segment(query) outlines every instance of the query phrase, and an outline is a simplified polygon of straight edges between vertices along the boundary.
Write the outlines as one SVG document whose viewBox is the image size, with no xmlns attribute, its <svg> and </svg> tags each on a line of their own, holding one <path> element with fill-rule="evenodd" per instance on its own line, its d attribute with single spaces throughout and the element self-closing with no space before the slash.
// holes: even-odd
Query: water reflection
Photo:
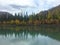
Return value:
<svg viewBox="0 0 60 45">
<path fill-rule="evenodd" d="M 0 45 L 60 45 L 60 31 L 59 33 L 60 29 L 59 31 L 60 27 L 58 26 L 16 26 L 12 27 L 8 26 L 10 27 L 3 26 L 5 27 L 0 27 Z"/>
</svg>

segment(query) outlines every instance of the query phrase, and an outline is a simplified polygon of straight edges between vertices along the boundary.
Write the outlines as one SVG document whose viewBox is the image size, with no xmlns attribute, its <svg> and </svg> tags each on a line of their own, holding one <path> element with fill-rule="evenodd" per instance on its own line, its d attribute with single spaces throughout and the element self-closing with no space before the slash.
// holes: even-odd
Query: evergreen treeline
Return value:
<svg viewBox="0 0 60 45">
<path fill-rule="evenodd" d="M 19 25 L 34 25 L 47 24 L 59 24 L 60 22 L 60 6 L 58 6 L 56 7 L 51 9 L 47 11 L 43 11 L 37 14 L 32 13 L 32 15 L 28 15 L 27 11 L 25 14 L 21 13 L 16 14 L 15 12 L 15 15 L 12 15 L 6 12 L 4 13 L 0 13 L 0 25 L 8 24 Z"/>
</svg>

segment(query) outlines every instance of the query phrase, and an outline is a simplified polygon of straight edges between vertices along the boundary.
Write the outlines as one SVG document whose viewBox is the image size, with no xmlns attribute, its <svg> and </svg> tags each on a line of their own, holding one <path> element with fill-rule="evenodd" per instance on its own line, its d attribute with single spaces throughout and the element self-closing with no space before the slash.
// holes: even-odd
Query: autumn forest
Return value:
<svg viewBox="0 0 60 45">
<path fill-rule="evenodd" d="M 0 25 L 34 25 L 47 24 L 60 24 L 60 8 L 59 10 L 60 6 L 56 6 L 58 7 L 55 7 L 51 9 L 45 11 L 41 11 L 41 12 L 36 14 L 34 13 L 33 13 L 30 15 L 29 16 L 27 12 L 24 13 L 26 14 L 20 13 L 16 14 L 16 13 L 13 15 L 9 13 L 5 12 L 0 12 Z"/>
</svg>

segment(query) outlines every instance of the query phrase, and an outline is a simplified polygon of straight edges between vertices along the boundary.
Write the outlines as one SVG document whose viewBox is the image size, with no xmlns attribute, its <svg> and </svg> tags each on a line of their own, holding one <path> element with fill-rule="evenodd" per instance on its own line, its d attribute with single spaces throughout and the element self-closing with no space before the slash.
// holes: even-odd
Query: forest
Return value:
<svg viewBox="0 0 60 45">
<path fill-rule="evenodd" d="M 58 7 L 55 7 L 51 9 L 45 11 L 41 11 L 41 12 L 36 14 L 34 13 L 33 13 L 30 15 L 29 16 L 27 12 L 24 13 L 26 14 L 20 13 L 16 14 L 16 13 L 13 15 L 9 13 L 5 12 L 6 13 L 1 13 L 0 11 L 0 25 L 34 25 L 47 24 L 60 24 L 60 6 L 56 6 Z"/>
</svg>

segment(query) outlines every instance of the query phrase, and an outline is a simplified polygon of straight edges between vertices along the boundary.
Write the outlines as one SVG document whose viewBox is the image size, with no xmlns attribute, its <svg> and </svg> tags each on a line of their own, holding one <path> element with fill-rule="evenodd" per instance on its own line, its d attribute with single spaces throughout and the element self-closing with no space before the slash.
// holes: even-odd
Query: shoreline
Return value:
<svg viewBox="0 0 60 45">
<path fill-rule="evenodd" d="M 46 24 L 34 25 L 14 25 L 6 24 L 8 25 L 4 24 L 6 25 L 2 24 L 4 25 L 1 24 L 0 26 L 60 26 L 60 24 Z"/>
</svg>

